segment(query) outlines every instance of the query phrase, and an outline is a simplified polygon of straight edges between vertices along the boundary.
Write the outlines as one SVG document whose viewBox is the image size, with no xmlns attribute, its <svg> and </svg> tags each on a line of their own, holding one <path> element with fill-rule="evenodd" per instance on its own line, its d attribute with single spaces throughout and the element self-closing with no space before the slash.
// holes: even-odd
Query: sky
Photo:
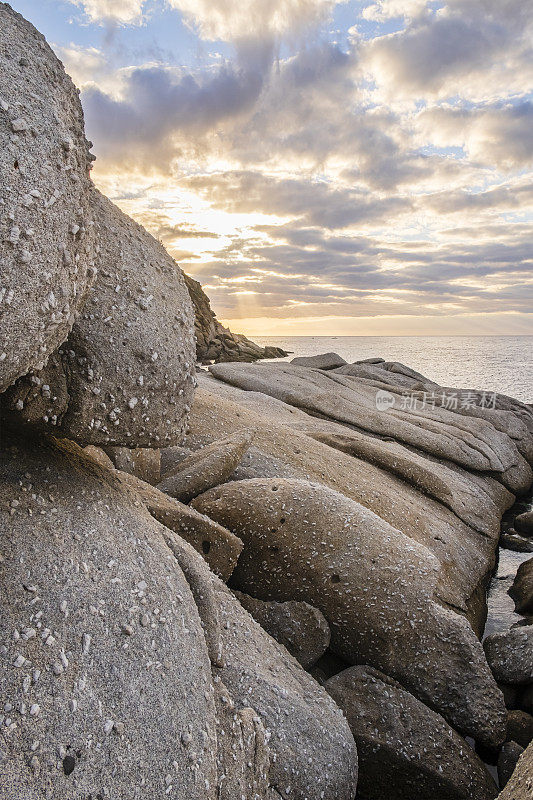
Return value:
<svg viewBox="0 0 533 800">
<path fill-rule="evenodd" d="M 12 5 L 44 34 L 81 91 L 87 131 L 97 157 L 92 176 L 98 187 L 162 241 L 184 270 L 202 283 L 219 318 L 237 332 L 253 335 L 352 335 L 533 334 L 533 3 L 529 0 L 73 0 L 12 0 Z"/>
</svg>

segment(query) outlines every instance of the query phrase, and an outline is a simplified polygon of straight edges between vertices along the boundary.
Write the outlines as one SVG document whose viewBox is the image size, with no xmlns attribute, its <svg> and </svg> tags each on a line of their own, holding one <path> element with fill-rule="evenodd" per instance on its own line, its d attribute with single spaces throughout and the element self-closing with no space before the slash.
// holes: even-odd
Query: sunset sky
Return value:
<svg viewBox="0 0 533 800">
<path fill-rule="evenodd" d="M 533 2 L 529 0 L 346 0 L 12 0 L 11 4 L 42 31 L 81 90 L 87 133 L 97 157 L 92 177 L 100 188 L 162 241 L 184 270 L 202 282 L 219 317 L 237 332 L 253 335 L 533 334 L 533 96 Z"/>
</svg>

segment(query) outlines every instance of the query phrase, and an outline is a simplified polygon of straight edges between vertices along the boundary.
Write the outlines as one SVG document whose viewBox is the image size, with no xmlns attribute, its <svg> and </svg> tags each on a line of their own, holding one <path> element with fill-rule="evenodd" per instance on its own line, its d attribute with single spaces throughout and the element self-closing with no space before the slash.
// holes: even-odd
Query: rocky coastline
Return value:
<svg viewBox="0 0 533 800">
<path fill-rule="evenodd" d="M 532 541 L 533 407 L 506 396 L 440 386 L 407 366 L 377 357 L 350 365 L 334 352 L 281 363 L 248 363 L 287 355 L 232 334 L 218 323 L 199 284 L 183 274 L 163 246 L 95 189 L 90 179 L 91 156 L 77 91 L 43 37 L 7 4 L 0 2 L 0 340 L 0 800 L 493 800 L 532 800 L 533 783 L 533 557 L 520 566 L 509 591 L 521 621 L 484 638 L 488 588 L 502 545 L 526 552 Z"/>
</svg>

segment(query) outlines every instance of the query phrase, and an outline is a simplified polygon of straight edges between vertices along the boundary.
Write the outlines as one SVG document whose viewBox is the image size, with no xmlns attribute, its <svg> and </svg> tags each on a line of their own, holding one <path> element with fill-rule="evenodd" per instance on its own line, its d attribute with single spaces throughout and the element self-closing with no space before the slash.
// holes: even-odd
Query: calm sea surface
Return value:
<svg viewBox="0 0 533 800">
<path fill-rule="evenodd" d="M 259 345 L 275 345 L 294 353 L 288 360 L 296 356 L 305 356 L 334 351 L 350 362 L 371 357 L 381 357 L 387 360 L 400 361 L 417 370 L 439 384 L 459 388 L 495 391 L 512 396 L 524 402 L 533 403 L 533 340 L 533 336 L 407 337 L 252 337 Z"/>
</svg>

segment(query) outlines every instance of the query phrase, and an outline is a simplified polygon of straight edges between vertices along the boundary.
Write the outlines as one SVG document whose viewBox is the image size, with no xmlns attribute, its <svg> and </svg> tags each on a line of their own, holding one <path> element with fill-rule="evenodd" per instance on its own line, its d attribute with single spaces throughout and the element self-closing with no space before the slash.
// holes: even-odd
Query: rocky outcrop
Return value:
<svg viewBox="0 0 533 800">
<path fill-rule="evenodd" d="M 274 601 L 263 601 L 241 592 L 234 590 L 234 594 L 242 605 L 246 609 L 268 634 L 285 647 L 306 670 L 310 670 L 324 654 L 329 646 L 331 635 L 329 626 L 323 614 L 317 609 L 305 602 L 289 601 L 279 603 Z"/>
<path fill-rule="evenodd" d="M 161 475 L 161 452 L 159 449 L 147 448 L 141 448 L 131 449 L 124 447 L 107 447 L 105 451 L 115 468 L 133 475 L 141 480 L 153 485 L 159 482 Z"/>
<path fill-rule="evenodd" d="M 448 726 L 442 717 L 429 709 L 395 682 L 379 671 L 363 666 L 357 666 L 342 672 L 326 682 L 326 688 L 345 713 L 357 745 L 359 760 L 358 793 L 367 800 L 484 800 L 493 799 L 499 790 L 481 761 L 458 734 Z"/>
<path fill-rule="evenodd" d="M 526 536 L 533 536 L 533 511 L 529 511 L 518 515 L 514 521 L 514 525 L 517 531 L 522 534 Z"/>
<path fill-rule="evenodd" d="M 66 338 L 94 277 L 93 260 L 94 255 L 89 204 L 89 169 L 92 158 L 84 132 L 82 108 L 75 87 L 42 35 L 7 4 L 0 2 L 0 258 L 2 277 L 0 288 L 0 391 L 4 390 L 20 376 L 43 367 L 50 355 Z"/>
<path fill-rule="evenodd" d="M 198 361 L 203 363 L 233 361 L 246 362 L 252 362 L 262 359 L 283 358 L 289 354 L 280 348 L 268 346 L 264 348 L 259 346 L 241 334 L 234 334 L 220 323 L 211 308 L 209 299 L 203 290 L 200 283 L 189 276 L 185 274 L 185 280 L 195 311 L 196 355 Z"/>
<path fill-rule="evenodd" d="M 291 360 L 290 364 L 321 370 L 330 370 L 342 367 L 348 363 L 342 357 L 335 353 L 326 353 L 320 355 L 304 357 L 297 357 Z"/>
<path fill-rule="evenodd" d="M 232 579 L 232 586 L 263 599 L 279 601 L 298 600 L 308 602 L 322 611 L 331 629 L 331 649 L 352 664 L 365 662 L 394 677 L 424 702 L 439 711 L 457 729 L 487 743 L 500 744 L 505 736 L 505 711 L 503 699 L 487 667 L 481 645 L 464 619 L 433 602 L 439 563 L 430 552 L 362 506 L 320 484 L 297 480 L 256 479 L 225 484 L 195 499 L 192 506 L 238 535 L 245 545 Z"/>
<path fill-rule="evenodd" d="M 42 372 L 21 379 L 7 394 L 4 405 L 24 424 L 47 429 L 85 444 L 153 447 L 179 443 L 182 439 L 194 390 L 194 365 L 193 312 L 182 275 L 177 265 L 156 240 L 103 196 L 93 189 L 92 206 L 96 221 L 98 278 L 66 343 L 58 349 Z"/>
<path fill-rule="evenodd" d="M 184 576 L 161 536 L 164 529 L 134 502 L 111 471 L 102 469 L 70 445 L 55 446 L 19 441 L 13 448 L 4 441 L 0 465 L 1 567 L 2 613 L 0 619 L 0 706 L 3 716 L 3 764 L 0 773 L 0 797 L 14 798 L 5 782 L 4 763 L 13 763 L 32 789 L 32 800 L 48 797 L 61 800 L 99 795 L 125 800 L 147 796 L 164 797 L 169 784 L 175 796 L 206 800 L 205 785 L 216 785 L 215 711 L 209 658 L 196 605 Z"/>
</svg>

